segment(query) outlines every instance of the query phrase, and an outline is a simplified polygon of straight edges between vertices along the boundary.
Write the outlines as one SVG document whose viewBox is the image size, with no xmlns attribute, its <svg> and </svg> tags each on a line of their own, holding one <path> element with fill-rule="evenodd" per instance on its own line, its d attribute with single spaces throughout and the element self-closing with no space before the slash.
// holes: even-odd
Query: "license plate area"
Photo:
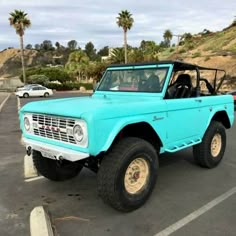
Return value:
<svg viewBox="0 0 236 236">
<path fill-rule="evenodd" d="M 57 159 L 53 156 L 55 155 L 49 152 L 47 152 L 41 151 L 41 153 L 43 157 L 55 160 Z"/>
</svg>

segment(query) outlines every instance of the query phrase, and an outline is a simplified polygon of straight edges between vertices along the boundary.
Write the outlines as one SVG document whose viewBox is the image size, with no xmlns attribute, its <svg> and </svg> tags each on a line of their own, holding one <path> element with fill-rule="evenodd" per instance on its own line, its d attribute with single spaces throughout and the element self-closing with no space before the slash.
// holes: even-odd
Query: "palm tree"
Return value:
<svg viewBox="0 0 236 236">
<path fill-rule="evenodd" d="M 168 46 L 170 47 L 171 43 L 171 40 L 173 36 L 172 32 L 168 29 L 164 32 L 163 37 Z"/>
<path fill-rule="evenodd" d="M 134 20 L 132 17 L 132 14 L 126 10 L 122 11 L 118 14 L 117 21 L 118 26 L 123 28 L 124 34 L 124 47 L 125 59 L 125 63 L 127 63 L 127 31 L 130 30 L 133 24 Z"/>
<path fill-rule="evenodd" d="M 82 78 L 84 74 L 85 76 L 87 72 L 86 70 L 89 63 L 89 58 L 86 53 L 81 50 L 77 50 L 79 51 L 75 51 L 71 53 L 70 53 L 68 61 L 66 64 L 66 69 L 70 72 L 75 74 L 79 76 L 78 77 L 79 81 L 81 81 L 81 77 Z"/>
<path fill-rule="evenodd" d="M 124 63 L 125 59 L 124 56 L 125 58 L 124 53 L 124 48 L 114 48 L 111 53 L 111 62 L 114 63 L 120 63 L 118 64 Z"/>
<path fill-rule="evenodd" d="M 31 22 L 27 17 L 27 13 L 26 13 L 23 11 L 19 10 L 15 10 L 15 11 L 10 13 L 9 22 L 10 20 L 10 25 L 14 27 L 16 31 L 16 34 L 18 34 L 20 38 L 21 59 L 22 63 L 23 81 L 25 85 L 26 82 L 25 68 L 24 57 L 24 49 L 23 38 L 24 32 L 26 28 L 30 27 L 31 23 Z"/>
</svg>

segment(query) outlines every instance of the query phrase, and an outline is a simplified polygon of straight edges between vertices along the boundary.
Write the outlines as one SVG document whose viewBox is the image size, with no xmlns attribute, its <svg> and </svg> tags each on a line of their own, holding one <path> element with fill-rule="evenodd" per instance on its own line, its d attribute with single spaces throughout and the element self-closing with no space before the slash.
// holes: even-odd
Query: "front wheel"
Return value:
<svg viewBox="0 0 236 236">
<path fill-rule="evenodd" d="M 223 157 L 225 151 L 226 143 L 226 138 L 225 129 L 222 123 L 216 121 L 212 121 L 207 130 L 203 138 L 202 143 L 201 143 L 197 145 L 193 146 L 193 155 L 196 162 L 198 164 L 203 167 L 209 168 L 213 168 L 217 166 L 221 161 Z"/>
<path fill-rule="evenodd" d="M 62 181 L 73 178 L 74 177 L 82 170 L 83 166 L 75 162 L 71 162 L 66 160 L 59 161 L 50 159 L 42 156 L 40 152 L 33 150 L 32 156 L 33 160 L 33 162 L 38 172 L 45 177 L 51 180 L 56 181 Z"/>
<path fill-rule="evenodd" d="M 137 209 L 146 202 L 154 187 L 157 178 L 158 158 L 156 151 L 151 144 L 139 138 L 130 137 L 122 140 L 114 145 L 102 161 L 101 166 L 98 172 L 98 192 L 104 201 L 116 209 L 121 211 L 128 212 Z"/>
</svg>

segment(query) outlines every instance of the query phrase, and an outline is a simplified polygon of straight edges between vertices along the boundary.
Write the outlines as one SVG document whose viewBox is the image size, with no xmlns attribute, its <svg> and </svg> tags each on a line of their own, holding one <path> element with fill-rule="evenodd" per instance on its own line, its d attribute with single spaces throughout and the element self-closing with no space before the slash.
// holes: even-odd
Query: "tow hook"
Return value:
<svg viewBox="0 0 236 236">
<path fill-rule="evenodd" d="M 27 155 L 30 156 L 32 153 L 32 149 L 29 145 L 26 150 Z"/>
</svg>

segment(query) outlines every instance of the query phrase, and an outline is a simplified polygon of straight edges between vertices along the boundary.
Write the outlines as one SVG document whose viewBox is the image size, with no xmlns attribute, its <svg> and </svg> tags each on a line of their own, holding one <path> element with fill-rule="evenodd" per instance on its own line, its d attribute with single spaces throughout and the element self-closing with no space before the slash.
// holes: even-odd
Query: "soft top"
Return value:
<svg viewBox="0 0 236 236">
<path fill-rule="evenodd" d="M 186 62 L 174 60 L 162 60 L 164 61 L 152 62 L 145 63 L 121 64 L 112 64 L 107 68 L 118 67 L 125 67 L 140 66 L 157 65 L 169 64 L 173 64 L 174 65 L 174 69 L 175 71 L 184 70 L 197 70 L 195 69 L 202 70 L 208 70 L 221 71 L 226 72 L 222 69 L 216 68 L 212 68 L 199 66 L 195 64 L 191 64 Z"/>
</svg>

